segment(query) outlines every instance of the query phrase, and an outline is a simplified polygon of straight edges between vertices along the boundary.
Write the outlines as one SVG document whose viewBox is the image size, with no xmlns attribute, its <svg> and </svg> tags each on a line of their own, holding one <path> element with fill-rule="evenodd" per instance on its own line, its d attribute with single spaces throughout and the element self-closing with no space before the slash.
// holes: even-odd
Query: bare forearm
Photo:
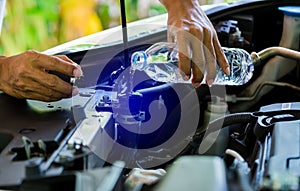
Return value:
<svg viewBox="0 0 300 191">
<path fill-rule="evenodd" d="M 168 11 L 172 9 L 179 9 L 177 10 L 184 8 L 182 7 L 187 7 L 188 9 L 188 7 L 192 8 L 190 7 L 200 6 L 198 0 L 159 0 L 165 7 Z"/>
</svg>

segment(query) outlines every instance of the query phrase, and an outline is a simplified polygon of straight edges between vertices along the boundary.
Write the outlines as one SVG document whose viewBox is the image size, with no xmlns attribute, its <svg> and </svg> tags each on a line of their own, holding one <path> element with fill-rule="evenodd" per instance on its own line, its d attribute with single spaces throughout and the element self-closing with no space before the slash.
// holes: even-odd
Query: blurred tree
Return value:
<svg viewBox="0 0 300 191">
<path fill-rule="evenodd" d="M 101 21 L 95 11 L 96 7 L 96 0 L 60 0 L 60 21 L 61 19 L 59 30 L 59 38 L 60 42 L 68 41 L 80 37 L 84 36 L 101 31 L 103 29 L 102 26 Z"/>
</svg>

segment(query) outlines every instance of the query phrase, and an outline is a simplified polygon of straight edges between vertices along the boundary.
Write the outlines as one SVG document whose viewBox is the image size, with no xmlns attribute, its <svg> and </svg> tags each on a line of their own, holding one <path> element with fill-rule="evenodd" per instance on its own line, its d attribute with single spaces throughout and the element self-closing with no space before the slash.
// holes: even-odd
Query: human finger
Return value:
<svg viewBox="0 0 300 191">
<path fill-rule="evenodd" d="M 78 77 L 82 75 L 82 71 L 79 65 L 78 65 L 73 62 L 68 61 L 64 58 L 63 60 L 61 57 L 55 56 L 51 56 L 36 52 L 37 51 L 28 51 L 24 54 L 26 54 L 34 60 L 33 64 L 37 67 L 48 70 L 49 71 L 56 71 L 66 75 Z"/>
<path fill-rule="evenodd" d="M 167 39 L 169 43 L 175 43 L 176 41 L 176 27 L 174 26 L 169 25 L 168 27 L 167 34 Z"/>
<path fill-rule="evenodd" d="M 35 81 L 39 83 L 40 83 L 41 86 L 47 87 L 47 88 L 61 93 L 64 95 L 70 95 L 72 91 L 73 86 L 69 83 L 66 82 L 55 75 L 49 74 L 45 72 L 38 70 L 37 72 L 36 70 L 37 77 L 33 80 Z"/>
<path fill-rule="evenodd" d="M 202 38 L 202 33 L 199 31 L 201 30 L 195 30 L 191 31 L 193 35 L 191 40 L 192 54 L 192 75 L 193 77 L 192 82 L 194 87 L 198 87 L 203 80 L 204 76 L 205 57 L 204 56 Z"/>
<path fill-rule="evenodd" d="M 176 37 L 177 37 L 178 55 L 178 65 L 179 69 L 183 72 L 183 79 L 188 80 L 191 76 L 191 54 L 190 45 L 185 33 L 187 32 L 180 30 L 182 31 L 178 31 Z"/>
<path fill-rule="evenodd" d="M 40 83 L 34 81 L 30 81 L 30 85 L 24 85 L 20 84 L 19 86 L 15 86 L 12 90 L 11 92 L 12 96 L 19 98 L 34 99 L 34 100 L 47 101 L 52 101 L 61 100 L 59 99 L 70 97 L 70 95 L 67 95 L 60 92 L 58 92 L 47 87 L 43 86 L 42 87 Z"/>
<path fill-rule="evenodd" d="M 73 64 L 77 64 L 75 62 L 65 55 L 56 55 L 53 57 L 57 57 L 68 62 L 72 63 Z"/>
<path fill-rule="evenodd" d="M 217 60 L 218 63 L 220 67 L 225 74 L 230 75 L 230 67 L 225 55 L 224 54 L 223 50 L 219 42 L 215 37 L 213 40 L 216 54 Z"/>
<path fill-rule="evenodd" d="M 80 66 L 68 57 L 65 55 L 57 55 L 54 57 L 57 57 L 63 60 L 71 63 L 75 66 L 76 66 L 77 69 L 78 67 L 78 71 L 75 71 L 75 76 L 73 72 L 73 76 L 78 77 L 82 76 L 83 74 Z"/>
<path fill-rule="evenodd" d="M 204 28 L 204 33 L 203 44 L 204 42 L 203 49 L 205 57 L 206 67 L 206 84 L 210 87 L 213 83 L 215 79 L 217 71 L 216 64 L 216 55 L 215 50 L 213 44 L 212 36 L 210 31 L 205 29 Z"/>
<path fill-rule="evenodd" d="M 192 85 L 195 87 L 199 87 L 202 81 L 203 81 L 204 75 L 202 67 L 200 67 L 200 65 L 193 62 L 192 63 L 192 77 L 193 75 L 192 81 Z"/>
<path fill-rule="evenodd" d="M 48 102 L 57 101 L 65 98 L 69 98 L 74 96 L 78 94 L 79 92 L 78 88 L 75 86 L 74 85 L 71 94 L 62 94 L 59 92 L 53 91 L 49 93 L 45 92 L 47 91 L 36 92 L 32 92 L 31 95 L 31 99 L 42 101 Z M 29 99 L 30 99 L 28 95 L 27 93 L 26 98 Z"/>
<path fill-rule="evenodd" d="M 82 71 L 80 66 L 67 57 L 62 55 L 54 57 L 49 57 L 50 61 L 51 62 L 53 62 L 52 66 L 50 63 L 51 68 L 53 66 L 54 68 L 49 70 L 51 70 L 56 71 L 70 76 L 79 77 L 83 75 Z M 52 59 L 52 61 L 50 60 Z"/>
<path fill-rule="evenodd" d="M 35 92 L 20 92 L 20 95 L 18 96 L 14 96 L 21 99 L 26 99 L 37 100 L 47 102 L 57 101 L 63 99 L 60 97 L 49 96 Z"/>
</svg>

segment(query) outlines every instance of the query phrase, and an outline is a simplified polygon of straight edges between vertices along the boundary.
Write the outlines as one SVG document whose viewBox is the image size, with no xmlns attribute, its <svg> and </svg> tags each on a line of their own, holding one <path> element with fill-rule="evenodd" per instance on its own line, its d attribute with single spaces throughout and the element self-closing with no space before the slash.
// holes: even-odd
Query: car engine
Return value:
<svg viewBox="0 0 300 191">
<path fill-rule="evenodd" d="M 145 26 L 144 21 L 127 26 L 130 34 L 130 26 L 137 33 L 122 41 L 114 40 L 120 38 L 120 33 L 113 31 L 103 36 L 112 42 L 85 48 L 52 49 L 49 54 L 65 54 L 75 62 L 80 63 L 85 75 L 73 83 L 80 88 L 80 93 L 73 98 L 48 103 L 32 100 L 19 100 L 2 93 L 0 95 L 0 189 L 29 191 L 42 190 L 75 190 L 120 191 L 221 190 L 239 191 L 288 190 L 300 190 L 300 71 L 299 63 L 300 57 L 300 2 L 289 0 L 250 0 L 229 4 L 223 4 L 205 8 L 206 13 L 214 25 L 222 46 L 241 48 L 249 52 L 255 61 L 253 78 L 247 83 L 240 86 L 202 85 L 196 89 L 188 84 L 174 84 L 158 82 L 150 79 L 142 71 L 136 71 L 133 75 L 129 63 L 131 53 L 145 49 L 155 43 L 167 40 L 167 29 L 165 25 L 152 24 L 147 31 L 140 32 Z"/>
</svg>

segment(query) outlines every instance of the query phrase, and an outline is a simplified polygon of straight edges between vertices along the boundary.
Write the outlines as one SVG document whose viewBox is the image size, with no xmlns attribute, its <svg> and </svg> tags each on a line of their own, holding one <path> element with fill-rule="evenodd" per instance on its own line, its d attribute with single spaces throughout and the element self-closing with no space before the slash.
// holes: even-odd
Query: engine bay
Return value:
<svg viewBox="0 0 300 191">
<path fill-rule="evenodd" d="M 85 74 L 73 84 L 80 88 L 80 93 L 72 98 L 50 103 L 31 100 L 19 100 L 2 93 L 0 95 L 0 190 L 83 190 L 148 191 L 192 190 L 299 190 L 300 164 L 300 82 L 299 78 L 300 42 L 300 2 L 285 0 L 262 0 L 260 1 L 246 1 L 207 8 L 206 13 L 214 25 L 222 46 L 241 48 L 261 59 L 255 65 L 253 77 L 247 84 L 239 86 L 208 86 L 204 84 L 197 88 L 187 84 L 172 84 L 153 81 L 142 72 L 130 73 L 129 57 L 133 52 L 146 49 L 154 43 L 168 40 L 165 26 L 135 36 L 126 42 L 114 43 L 104 46 L 97 46 L 84 50 L 66 50 L 55 54 L 65 54 L 75 62 L 80 64 Z M 114 38 L 115 34 L 111 34 L 106 38 Z M 298 8 L 298 13 L 291 8 Z"/>
</svg>

